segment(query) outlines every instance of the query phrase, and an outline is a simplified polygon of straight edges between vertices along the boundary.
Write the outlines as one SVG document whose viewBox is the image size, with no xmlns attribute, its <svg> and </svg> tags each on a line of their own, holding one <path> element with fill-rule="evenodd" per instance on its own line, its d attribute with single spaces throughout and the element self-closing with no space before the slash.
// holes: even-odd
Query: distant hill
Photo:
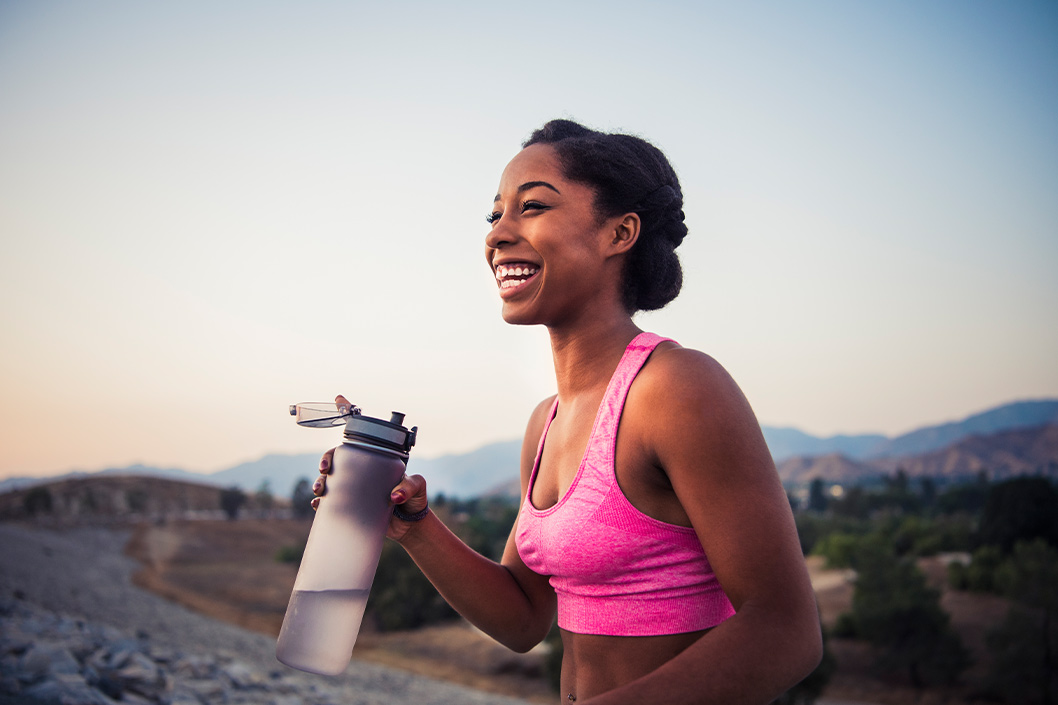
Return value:
<svg viewBox="0 0 1058 705">
<path fill-rule="evenodd" d="M 958 421 L 925 427 L 892 438 L 876 434 L 817 437 L 792 428 L 763 427 L 763 432 L 773 457 L 777 463 L 796 456 L 819 456 L 837 453 L 852 459 L 861 460 L 915 455 L 945 448 L 973 435 L 986 435 L 1013 429 L 1038 427 L 1050 424 L 1058 424 L 1058 399 L 1020 401 L 1000 406 Z"/>
<path fill-rule="evenodd" d="M 777 464 L 777 470 L 784 485 L 790 486 L 805 485 L 818 478 L 828 483 L 847 485 L 854 484 L 875 478 L 888 473 L 885 468 L 869 462 L 856 461 L 837 452 L 819 456 L 800 456 L 787 459 Z"/>
<path fill-rule="evenodd" d="M 892 438 L 877 434 L 817 437 L 792 428 L 763 427 L 763 433 L 785 483 L 801 483 L 820 476 L 829 481 L 849 483 L 891 472 L 898 464 L 915 474 L 946 476 L 977 472 L 969 468 L 987 467 L 1001 473 L 1018 472 L 1017 468 L 1032 468 L 1048 461 L 1048 436 L 1036 438 L 1031 430 L 1058 424 L 1058 399 L 1022 401 L 1003 405 L 956 422 L 926 427 Z M 428 481 L 431 494 L 442 493 L 451 497 L 468 498 L 489 494 L 515 494 L 518 482 L 520 440 L 492 443 L 470 452 L 427 459 L 412 454 L 408 472 L 422 474 Z M 275 497 L 289 498 L 298 479 L 315 479 L 320 454 L 303 454 L 273 454 L 211 474 L 198 474 L 181 470 L 136 466 L 108 469 L 91 475 L 147 475 L 221 486 L 236 486 L 247 492 L 255 492 L 266 480 Z M 89 475 L 80 471 L 58 478 L 11 478 L 0 482 L 0 493 L 45 482 Z M 1001 434 L 1020 430 L 1029 433 L 1025 436 Z M 1035 450 L 1018 450 L 1036 443 Z"/>
<path fill-rule="evenodd" d="M 904 434 L 887 441 L 874 448 L 864 457 L 877 458 L 916 455 L 942 449 L 975 435 L 989 435 L 1009 430 L 1040 427 L 1050 424 L 1058 424 L 1058 400 L 1031 400 L 1007 404 L 966 418 L 961 421 L 927 427 Z"/>
<path fill-rule="evenodd" d="M 240 464 L 207 476 L 211 482 L 226 486 L 237 486 L 246 491 L 255 491 L 267 482 L 271 492 L 277 496 L 290 497 L 297 482 L 303 478 L 313 482 L 318 474 L 321 453 L 309 453 L 307 454 L 269 454 L 257 460 Z"/>
<path fill-rule="evenodd" d="M 911 477 L 928 477 L 958 480 L 975 476 L 984 469 L 992 480 L 999 480 L 1025 474 L 1040 474 L 1058 479 L 1058 423 L 1028 429 L 1019 429 L 967 437 L 944 449 L 920 454 L 865 460 L 854 460 L 838 454 L 789 458 L 776 465 L 780 476 L 785 485 L 804 485 L 817 478 L 834 484 L 855 485 L 902 469 Z"/>
<path fill-rule="evenodd" d="M 108 474 L 98 474 L 66 479 L 38 486 L 10 491 L 0 495 L 0 520 L 26 519 L 39 515 L 64 522 L 91 521 L 119 521 L 133 519 L 185 518 L 220 518 L 224 516 L 220 502 L 221 488 L 214 485 L 187 482 L 160 477 Z M 244 513 L 261 510 L 250 496 L 243 508 Z M 279 501 L 281 507 L 289 504 Z"/>
<path fill-rule="evenodd" d="M 452 454 L 430 459 L 417 458 L 413 453 L 408 464 L 408 472 L 420 474 L 427 478 L 430 493 L 462 498 L 478 496 L 508 478 L 518 476 L 519 441 L 507 441 L 487 445 L 465 454 Z M 289 497 L 299 479 L 306 478 L 314 480 L 317 473 L 320 453 L 294 455 L 270 454 L 256 461 L 246 463 L 209 475 L 210 480 L 222 485 L 235 485 L 247 490 L 256 490 L 266 479 L 275 494 Z"/>
<path fill-rule="evenodd" d="M 423 460 L 413 458 L 409 464 L 409 472 L 421 474 L 427 478 L 430 494 L 442 493 L 449 497 L 469 498 L 486 494 L 513 478 L 518 481 L 521 441 L 513 440 L 488 445 L 467 454 L 443 456 L 435 459 Z"/>
<path fill-rule="evenodd" d="M 779 428 L 764 426 L 762 430 L 772 456 L 777 462 L 797 456 L 818 456 L 838 453 L 851 458 L 865 458 L 875 449 L 889 441 L 888 437 L 878 434 L 850 435 L 839 435 L 827 437 L 816 437 L 794 428 Z"/>
<path fill-rule="evenodd" d="M 902 467 L 911 477 L 922 476 L 956 478 L 974 475 L 983 470 L 988 471 L 992 479 L 1003 479 L 1019 475 L 1039 473 L 1058 478 L 1058 423 L 1036 428 L 1009 430 L 991 434 L 970 436 L 942 450 L 887 460 L 890 467 Z"/>
</svg>

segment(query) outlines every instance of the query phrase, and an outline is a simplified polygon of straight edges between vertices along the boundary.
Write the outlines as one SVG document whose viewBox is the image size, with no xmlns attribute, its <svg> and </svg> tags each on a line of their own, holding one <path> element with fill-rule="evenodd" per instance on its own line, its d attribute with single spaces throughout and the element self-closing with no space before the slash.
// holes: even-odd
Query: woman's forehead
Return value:
<svg viewBox="0 0 1058 705">
<path fill-rule="evenodd" d="M 508 163 L 500 178 L 500 193 L 516 190 L 521 184 L 531 181 L 565 181 L 556 149 L 549 145 L 543 144 L 534 144 L 523 149 Z"/>
</svg>

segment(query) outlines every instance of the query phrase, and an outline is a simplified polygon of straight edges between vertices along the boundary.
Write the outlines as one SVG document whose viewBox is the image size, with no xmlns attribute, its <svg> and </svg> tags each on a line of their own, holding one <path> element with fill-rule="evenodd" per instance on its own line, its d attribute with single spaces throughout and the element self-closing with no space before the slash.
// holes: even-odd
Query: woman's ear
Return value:
<svg viewBox="0 0 1058 705">
<path fill-rule="evenodd" d="M 612 242 L 610 244 L 610 254 L 622 254 L 628 252 L 634 245 L 639 237 L 641 226 L 641 222 L 638 214 L 632 212 L 615 219 Z"/>
</svg>

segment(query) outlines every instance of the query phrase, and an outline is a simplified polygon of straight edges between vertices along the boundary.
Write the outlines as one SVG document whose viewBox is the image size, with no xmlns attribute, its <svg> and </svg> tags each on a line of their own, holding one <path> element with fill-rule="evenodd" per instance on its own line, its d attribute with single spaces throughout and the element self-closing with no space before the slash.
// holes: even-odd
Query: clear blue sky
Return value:
<svg viewBox="0 0 1058 705">
<path fill-rule="evenodd" d="M 733 373 L 765 425 L 795 426 L 816 434 L 905 431 L 1018 399 L 1058 394 L 1058 3 L 988 1 L 741 3 L 413 3 L 291 2 L 71 3 L 0 0 L 0 395 L 0 477 L 145 463 L 210 472 L 263 454 L 327 448 L 334 436 L 293 426 L 286 404 L 344 393 L 374 416 L 399 408 L 421 429 L 419 451 L 425 458 L 520 436 L 532 406 L 554 390 L 545 330 L 506 327 L 483 255 L 484 219 L 503 167 L 531 130 L 554 116 L 641 134 L 666 151 L 683 181 L 690 234 L 682 249 L 685 291 L 666 311 L 642 316 L 639 324 L 710 353 Z"/>
</svg>

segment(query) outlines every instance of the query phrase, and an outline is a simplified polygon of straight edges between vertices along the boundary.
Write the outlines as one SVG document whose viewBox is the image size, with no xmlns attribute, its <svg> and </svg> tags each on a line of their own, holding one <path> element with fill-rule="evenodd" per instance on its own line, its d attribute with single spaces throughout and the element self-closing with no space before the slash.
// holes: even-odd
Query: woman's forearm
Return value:
<svg viewBox="0 0 1058 705">
<path fill-rule="evenodd" d="M 740 612 L 705 635 L 683 652 L 654 671 L 620 687 L 585 701 L 585 705 L 627 705 L 648 702 L 662 702 L 673 705 L 689 704 L 760 705 L 770 702 L 808 675 L 818 664 L 822 654 L 822 641 L 816 613 L 799 615 L 787 609 L 779 610 L 758 609 L 746 604 Z"/>
<path fill-rule="evenodd" d="M 546 636 L 554 617 L 554 595 L 544 579 L 519 564 L 512 568 L 488 559 L 467 546 L 432 512 L 400 538 L 400 543 L 446 601 L 469 622 L 512 650 L 524 652 L 536 645 Z M 509 544 L 507 554 L 512 550 Z"/>
</svg>

